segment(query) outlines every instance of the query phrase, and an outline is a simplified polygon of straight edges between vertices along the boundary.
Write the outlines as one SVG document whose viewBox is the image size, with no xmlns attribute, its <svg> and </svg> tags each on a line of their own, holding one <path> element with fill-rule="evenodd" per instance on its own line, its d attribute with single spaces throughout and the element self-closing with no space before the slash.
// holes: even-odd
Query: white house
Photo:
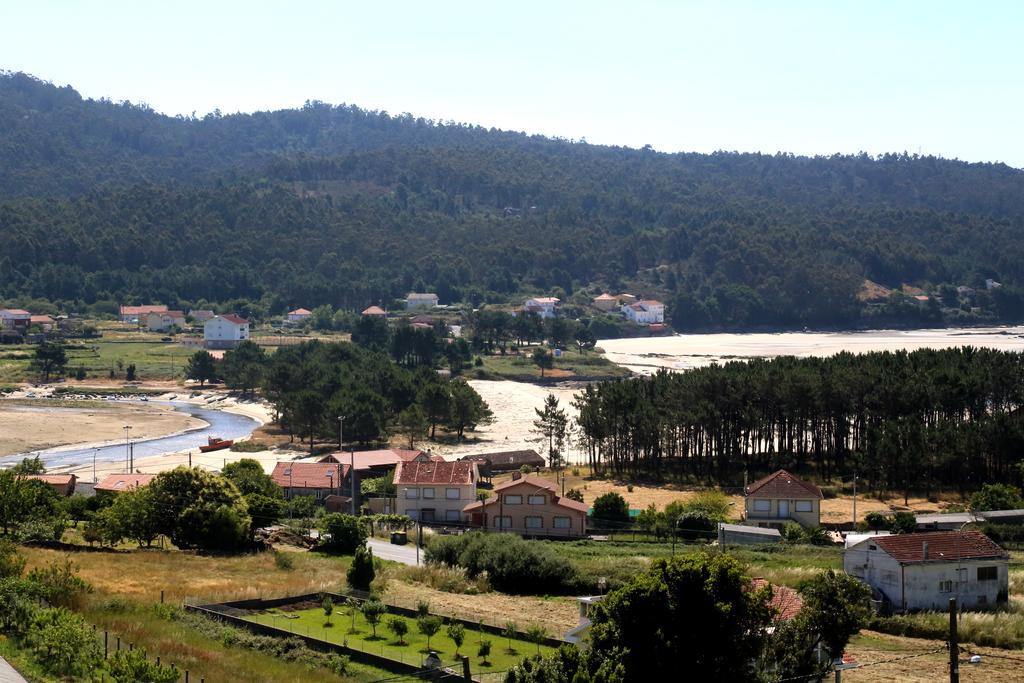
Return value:
<svg viewBox="0 0 1024 683">
<path fill-rule="evenodd" d="M 17 329 L 23 331 L 27 330 L 31 324 L 31 315 L 29 311 L 18 309 L 0 309 L 0 329 Z"/>
<path fill-rule="evenodd" d="M 287 321 L 289 324 L 298 325 L 303 323 L 311 317 L 312 313 L 310 310 L 303 308 L 298 308 L 287 313 Z"/>
<path fill-rule="evenodd" d="M 637 324 L 659 324 L 664 323 L 664 304 L 655 300 L 642 300 L 634 303 L 622 306 L 622 311 L 626 318 Z"/>
<path fill-rule="evenodd" d="M 152 312 L 164 312 L 168 310 L 167 305 L 154 305 L 128 306 L 122 305 L 119 309 L 119 314 L 121 322 L 138 324 L 144 321 L 144 316 Z"/>
<path fill-rule="evenodd" d="M 850 546 L 844 553 L 844 571 L 870 586 L 887 600 L 896 611 L 947 610 L 950 598 L 957 597 L 959 606 L 968 609 L 992 607 L 1008 600 L 1008 553 L 982 533 L 974 531 L 941 531 L 935 532 L 881 536 L 866 539 Z"/>
<path fill-rule="evenodd" d="M 397 463 L 394 476 L 397 495 L 396 500 L 396 513 L 425 522 L 463 522 L 463 508 L 476 499 L 476 486 L 479 476 L 476 463 L 463 461 L 453 462 L 427 462 L 410 461 Z"/>
<path fill-rule="evenodd" d="M 802 480 L 784 470 L 779 470 L 745 487 L 744 521 L 749 525 L 782 528 L 786 523 L 795 522 L 807 527 L 820 527 L 820 501 L 824 498 L 820 488 Z"/>
<path fill-rule="evenodd" d="M 439 304 L 439 299 L 436 293 L 421 293 L 409 292 L 406 298 L 406 310 L 428 309 L 432 309 Z"/>
<path fill-rule="evenodd" d="M 557 316 L 557 308 L 560 303 L 560 299 L 556 297 L 535 297 L 527 300 L 524 304 L 524 311 L 530 313 L 535 313 L 542 318 L 552 318 Z"/>
<path fill-rule="evenodd" d="M 985 279 L 985 286 L 987 290 L 999 289 L 1002 285 L 1001 283 L 990 278 Z"/>
<path fill-rule="evenodd" d="M 168 330 L 175 325 L 181 327 L 185 326 L 186 320 L 184 312 L 167 310 L 160 312 L 150 312 L 144 315 L 141 321 L 149 331 L 163 331 Z"/>
<path fill-rule="evenodd" d="M 239 316 L 229 314 L 225 315 L 218 315 L 206 322 L 204 326 L 204 340 L 207 348 L 216 349 L 234 348 L 240 342 L 250 338 L 249 322 Z"/>
</svg>

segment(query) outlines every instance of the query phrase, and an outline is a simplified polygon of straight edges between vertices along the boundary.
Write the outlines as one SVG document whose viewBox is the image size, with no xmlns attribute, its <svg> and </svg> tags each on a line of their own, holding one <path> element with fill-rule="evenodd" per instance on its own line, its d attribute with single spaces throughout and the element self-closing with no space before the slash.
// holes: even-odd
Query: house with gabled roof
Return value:
<svg viewBox="0 0 1024 683">
<path fill-rule="evenodd" d="M 534 313 L 543 319 L 552 318 L 557 316 L 557 309 L 561 302 L 559 298 L 555 297 L 533 297 L 525 301 L 523 308 L 524 313 Z"/>
<path fill-rule="evenodd" d="M 426 462 L 413 460 L 397 463 L 394 478 L 396 490 L 396 512 L 422 522 L 450 522 L 461 523 L 463 519 L 463 509 L 466 504 L 476 499 L 476 485 L 479 479 L 478 467 L 472 462 L 441 462 L 430 460 Z"/>
<path fill-rule="evenodd" d="M 228 349 L 236 347 L 242 341 L 250 339 L 250 326 L 248 321 L 234 314 L 216 315 L 204 324 L 204 341 L 207 348 L 214 349 Z"/>
<path fill-rule="evenodd" d="M 820 502 L 823 498 L 820 488 L 801 479 L 784 470 L 779 470 L 745 487 L 745 508 L 744 515 L 745 523 L 749 525 L 780 528 L 789 522 L 795 522 L 807 527 L 820 527 Z"/>
<path fill-rule="evenodd" d="M 405 301 L 407 310 L 428 309 L 432 309 L 438 306 L 439 302 L 439 296 L 435 293 L 429 292 L 425 293 L 409 292 Z"/>
<path fill-rule="evenodd" d="M 625 317 L 634 323 L 643 325 L 658 324 L 664 323 L 664 314 L 665 306 L 661 301 L 647 299 L 634 302 L 635 303 L 624 304 L 621 310 Z"/>
<path fill-rule="evenodd" d="M 607 312 L 613 311 L 618 305 L 618 298 L 606 292 L 592 298 L 592 305 L 599 310 Z"/>
<path fill-rule="evenodd" d="M 94 486 L 95 493 L 104 493 L 115 494 L 132 489 L 146 487 L 155 479 L 156 475 L 150 474 L 127 473 L 125 474 L 111 474 L 106 476 Z"/>
<path fill-rule="evenodd" d="M 270 476 L 273 482 L 282 489 L 285 498 L 290 499 L 295 496 L 312 496 L 319 500 L 325 499 L 329 495 L 342 493 L 343 483 L 349 476 L 349 465 L 329 462 L 277 462 Z"/>
<path fill-rule="evenodd" d="M 378 306 L 372 305 L 362 311 L 361 316 L 380 317 L 386 317 L 387 315 L 386 311 Z"/>
<path fill-rule="evenodd" d="M 552 481 L 529 475 L 500 484 L 493 489 L 493 495 L 485 500 L 468 504 L 462 509 L 473 525 L 496 531 L 502 531 L 537 537 L 581 537 L 586 535 L 586 520 L 588 508 L 586 504 L 558 495 L 558 489 Z"/>
<path fill-rule="evenodd" d="M 300 325 L 309 319 L 313 312 L 302 307 L 292 310 L 287 313 L 286 320 L 287 323 L 293 325 Z"/>
<path fill-rule="evenodd" d="M 848 547 L 844 553 L 844 571 L 868 585 L 893 609 L 903 611 L 948 609 L 949 599 L 956 597 L 959 606 L 968 609 L 991 608 L 1008 600 L 1008 572 L 1009 554 L 984 534 L 976 531 L 939 531 L 933 532 L 870 537 Z"/>
<path fill-rule="evenodd" d="M 152 312 L 165 312 L 169 309 L 167 305 L 151 305 L 129 306 L 121 305 L 119 308 L 119 315 L 121 322 L 138 324 L 143 321 L 144 316 Z"/>
</svg>

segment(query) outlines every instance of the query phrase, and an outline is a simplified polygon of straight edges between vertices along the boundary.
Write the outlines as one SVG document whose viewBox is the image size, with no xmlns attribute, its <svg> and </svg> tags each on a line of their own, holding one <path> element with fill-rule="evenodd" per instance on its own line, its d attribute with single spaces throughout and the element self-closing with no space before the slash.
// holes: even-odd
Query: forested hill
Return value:
<svg viewBox="0 0 1024 683">
<path fill-rule="evenodd" d="M 667 300 L 676 328 L 961 322 L 1020 319 L 1024 310 L 1019 288 L 1024 282 L 1024 172 L 999 164 L 977 164 L 908 155 L 809 157 L 730 153 L 676 154 L 592 145 L 315 103 L 298 110 L 195 118 L 167 117 L 141 106 L 83 99 L 71 87 L 59 88 L 22 74 L 3 74 L 0 85 L 0 302 L 43 298 L 76 306 L 124 300 L 176 303 L 248 301 L 250 310 L 278 313 L 290 306 L 324 304 L 356 309 L 402 296 L 411 289 L 438 290 L 444 302 L 512 302 L 525 293 L 551 292 L 568 299 L 599 288 L 628 288 Z M 925 309 L 894 295 L 888 304 L 870 306 L 857 297 L 866 279 L 895 290 L 910 284 L 934 295 Z M 956 294 L 954 285 L 982 288 L 986 277 L 1002 281 L 1003 288 L 968 298 Z"/>
</svg>

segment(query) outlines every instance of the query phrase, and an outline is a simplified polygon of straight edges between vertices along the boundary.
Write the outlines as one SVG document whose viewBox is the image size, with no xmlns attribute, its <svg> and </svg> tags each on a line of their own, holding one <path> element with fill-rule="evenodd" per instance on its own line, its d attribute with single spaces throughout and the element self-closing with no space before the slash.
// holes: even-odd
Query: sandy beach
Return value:
<svg viewBox="0 0 1024 683">
<path fill-rule="evenodd" d="M 90 401 L 80 401 L 82 407 L 74 406 L 75 401 L 61 401 L 58 406 L 46 405 L 46 401 L 22 401 L 14 399 L 0 401 L 0 456 L 4 456 L 82 443 L 99 444 L 124 440 L 124 424 L 132 424 L 131 438 L 135 440 L 151 438 L 203 427 L 205 423 L 188 415 L 174 411 L 171 407 L 149 404 Z"/>
</svg>

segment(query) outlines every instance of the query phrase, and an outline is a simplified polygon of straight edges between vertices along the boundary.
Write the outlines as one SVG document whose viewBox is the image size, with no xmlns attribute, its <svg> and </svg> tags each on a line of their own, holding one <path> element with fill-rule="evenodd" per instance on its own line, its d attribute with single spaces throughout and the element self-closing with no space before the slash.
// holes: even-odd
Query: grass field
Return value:
<svg viewBox="0 0 1024 683">
<path fill-rule="evenodd" d="M 554 367 L 544 373 L 544 378 L 561 379 L 585 378 L 592 379 L 608 379 L 628 376 L 630 371 L 610 362 L 602 355 L 593 351 L 582 354 L 577 351 L 562 351 L 561 357 L 554 360 Z M 522 347 L 517 355 L 496 355 L 482 356 L 483 366 L 475 369 L 481 379 L 499 379 L 530 380 L 542 378 L 540 368 L 533 363 L 530 356 L 532 348 Z"/>
<path fill-rule="evenodd" d="M 390 615 L 385 616 L 377 626 L 376 635 L 359 610 L 352 610 L 345 606 L 337 606 L 329 625 L 322 609 L 316 608 L 292 611 L 273 609 L 243 617 L 248 620 L 286 630 L 382 655 L 399 661 L 421 665 L 424 657 L 431 650 L 437 652 L 443 663 L 452 666 L 462 666 L 457 656 L 455 643 L 448 637 L 444 626 L 431 638 L 428 650 L 426 637 L 418 631 L 415 619 L 402 617 L 409 629 L 401 644 L 387 626 Z M 510 639 L 468 628 L 460 654 L 470 656 L 472 669 L 483 671 L 504 671 L 520 661 L 525 656 L 538 651 L 537 645 L 518 639 Z M 492 645 L 487 666 L 476 653 L 481 639 L 490 640 Z M 539 646 L 542 654 L 552 651 L 548 646 Z M 516 624 L 521 631 L 527 624 Z"/>
</svg>

